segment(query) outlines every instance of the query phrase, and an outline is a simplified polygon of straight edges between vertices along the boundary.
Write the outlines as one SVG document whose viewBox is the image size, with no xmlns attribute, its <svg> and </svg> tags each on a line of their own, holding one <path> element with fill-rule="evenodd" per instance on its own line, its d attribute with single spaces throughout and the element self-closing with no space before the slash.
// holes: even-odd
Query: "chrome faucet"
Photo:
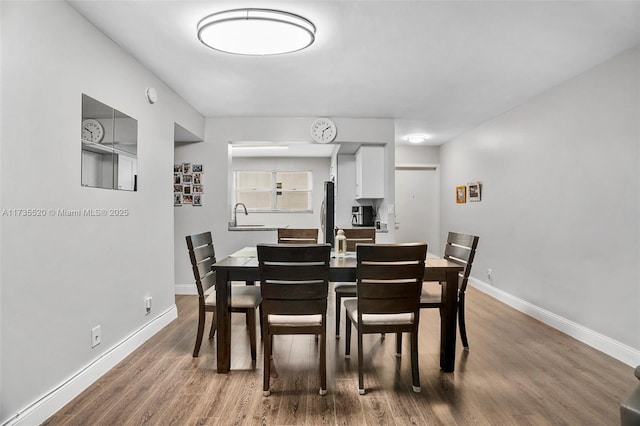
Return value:
<svg viewBox="0 0 640 426">
<path fill-rule="evenodd" d="M 237 210 L 239 206 L 242 206 L 244 210 L 244 214 L 248 216 L 248 212 L 245 204 L 243 203 L 236 203 L 233 209 L 233 219 L 232 226 L 235 227 L 237 226 Z"/>
</svg>

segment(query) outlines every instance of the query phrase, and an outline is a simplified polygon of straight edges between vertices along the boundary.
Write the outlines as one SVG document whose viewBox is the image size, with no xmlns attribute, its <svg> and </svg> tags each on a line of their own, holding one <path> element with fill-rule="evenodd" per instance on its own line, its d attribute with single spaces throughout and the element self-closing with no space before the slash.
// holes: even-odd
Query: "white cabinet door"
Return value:
<svg viewBox="0 0 640 426">
<path fill-rule="evenodd" d="M 125 155 L 118 155 L 118 176 L 117 189 L 126 190 L 134 190 L 135 178 L 136 173 L 137 175 L 136 164 L 136 159 Z"/>
<path fill-rule="evenodd" d="M 384 147 L 380 146 L 361 146 L 355 154 L 356 164 L 356 189 L 355 193 L 356 199 L 379 199 L 384 198 Z"/>
</svg>

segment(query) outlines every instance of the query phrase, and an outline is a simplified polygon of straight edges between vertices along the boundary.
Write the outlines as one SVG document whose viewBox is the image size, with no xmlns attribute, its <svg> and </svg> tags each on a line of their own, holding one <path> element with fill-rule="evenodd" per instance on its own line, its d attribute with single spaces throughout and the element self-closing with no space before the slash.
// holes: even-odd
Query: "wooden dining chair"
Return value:
<svg viewBox="0 0 640 426">
<path fill-rule="evenodd" d="M 352 297 L 352 298 L 356 297 L 356 284 L 351 282 L 338 282 L 334 284 L 335 300 L 335 316 L 336 322 L 335 331 L 336 339 L 340 339 L 340 322 L 341 316 L 342 298 Z M 347 251 L 354 252 L 357 244 L 366 243 L 371 244 L 375 243 L 376 237 L 376 230 L 373 228 L 354 228 L 352 229 L 343 229 L 346 238 L 347 246 Z"/>
<path fill-rule="evenodd" d="M 465 297 L 468 280 L 479 239 L 478 236 L 449 232 L 444 253 L 444 258 L 463 265 L 464 269 L 459 275 L 457 303 L 458 321 L 461 339 L 465 350 L 469 350 L 465 320 Z M 420 308 L 442 308 L 441 289 L 438 283 L 424 283 L 420 303 Z"/>
<path fill-rule="evenodd" d="M 264 355 L 264 363 L 263 396 L 270 396 L 270 369 L 274 335 L 308 334 L 320 336 L 320 359 L 319 363 L 320 385 L 320 395 L 327 395 L 326 376 L 326 321 L 330 252 L 331 244 L 296 245 L 274 244 L 258 244 L 257 247 L 262 304 Z"/>
<path fill-rule="evenodd" d="M 356 247 L 357 257 L 356 275 L 357 279 L 357 298 L 345 300 L 346 320 L 345 356 L 350 358 L 351 324 L 357 328 L 359 393 L 365 395 L 363 372 L 363 335 L 373 333 L 397 333 L 396 352 L 400 356 L 402 344 L 402 333 L 407 332 L 411 334 L 411 363 L 413 392 L 420 392 L 418 357 L 418 332 L 422 281 L 424 276 L 427 243 L 406 243 L 402 244 L 360 244 Z"/>
<path fill-rule="evenodd" d="M 318 240 L 318 229 L 310 228 L 279 228 L 277 231 L 278 244 L 317 244 Z"/>
<path fill-rule="evenodd" d="M 216 320 L 215 316 L 216 306 L 216 294 L 215 290 L 216 276 L 213 266 L 216 262 L 215 252 L 211 232 L 206 232 L 199 234 L 186 236 L 187 246 L 198 293 L 199 305 L 198 327 L 193 357 L 197 357 L 201 346 L 206 320 L 206 312 L 213 312 L 212 321 L 208 339 L 213 339 L 216 329 Z M 261 303 L 260 288 L 252 286 L 231 286 L 231 311 L 245 313 L 247 317 L 247 323 L 249 331 L 252 360 L 256 360 L 256 309 Z"/>
</svg>

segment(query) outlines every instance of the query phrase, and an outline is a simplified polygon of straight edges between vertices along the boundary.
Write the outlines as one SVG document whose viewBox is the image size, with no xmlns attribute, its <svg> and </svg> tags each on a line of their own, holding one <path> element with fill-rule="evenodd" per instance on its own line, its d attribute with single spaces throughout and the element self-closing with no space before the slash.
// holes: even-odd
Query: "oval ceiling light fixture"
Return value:
<svg viewBox="0 0 640 426">
<path fill-rule="evenodd" d="M 305 18 L 298 15 L 283 11 L 268 9 L 247 8 L 243 9 L 235 9 L 214 13 L 202 19 L 197 26 L 197 35 L 199 40 L 209 48 L 223 52 L 242 55 L 275 55 L 294 52 L 304 49 L 314 42 L 316 29 L 313 23 Z"/>
<path fill-rule="evenodd" d="M 423 134 L 413 134 L 411 135 L 407 135 L 405 139 L 410 143 L 415 143 L 413 144 L 421 143 L 425 142 L 428 138 L 429 140 L 429 135 Z"/>
</svg>

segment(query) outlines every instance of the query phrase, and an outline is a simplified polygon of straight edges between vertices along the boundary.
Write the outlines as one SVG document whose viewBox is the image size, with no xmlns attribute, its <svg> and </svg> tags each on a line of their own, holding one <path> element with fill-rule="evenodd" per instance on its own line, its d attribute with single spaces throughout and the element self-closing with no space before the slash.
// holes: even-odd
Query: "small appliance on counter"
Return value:
<svg viewBox="0 0 640 426">
<path fill-rule="evenodd" d="M 374 210 L 372 206 L 352 206 L 352 226 L 363 226 L 372 227 L 374 226 L 375 216 Z"/>
</svg>

